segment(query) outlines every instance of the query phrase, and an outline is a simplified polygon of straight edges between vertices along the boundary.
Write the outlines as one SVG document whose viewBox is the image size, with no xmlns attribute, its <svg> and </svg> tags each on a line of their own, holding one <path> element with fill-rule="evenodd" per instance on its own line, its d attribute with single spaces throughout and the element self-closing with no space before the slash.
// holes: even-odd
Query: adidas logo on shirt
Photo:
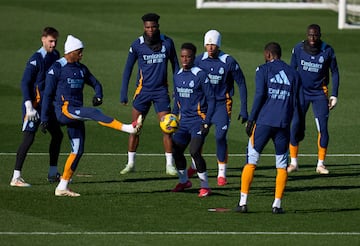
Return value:
<svg viewBox="0 0 360 246">
<path fill-rule="evenodd" d="M 285 70 L 282 70 L 278 73 L 280 74 L 277 74 L 272 78 L 270 80 L 271 83 L 276 83 L 281 84 L 290 85 L 289 79 L 288 78 L 285 72 L 283 71 Z"/>
</svg>

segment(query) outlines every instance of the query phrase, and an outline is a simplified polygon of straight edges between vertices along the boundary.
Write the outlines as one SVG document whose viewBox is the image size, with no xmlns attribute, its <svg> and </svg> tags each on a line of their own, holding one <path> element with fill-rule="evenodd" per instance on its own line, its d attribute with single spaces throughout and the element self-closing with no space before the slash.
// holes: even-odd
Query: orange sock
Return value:
<svg viewBox="0 0 360 246">
<path fill-rule="evenodd" d="M 246 164 L 243 169 L 241 177 L 241 192 L 247 194 L 249 193 L 250 187 L 253 180 L 255 170 L 256 166 L 257 165 L 251 164 Z"/>
<path fill-rule="evenodd" d="M 100 121 L 98 123 L 103 126 L 115 129 L 116 130 L 121 130 L 122 128 L 122 123 L 119 121 L 115 119 L 113 121 L 109 123 L 105 123 Z"/>
<path fill-rule="evenodd" d="M 66 162 L 65 165 L 63 175 L 62 174 L 62 179 L 69 180 L 70 180 L 73 174 L 73 169 L 72 171 L 71 167 L 76 157 L 76 154 L 74 153 L 70 153 L 69 157 L 68 157 Z"/>
<path fill-rule="evenodd" d="M 321 135 L 319 132 L 318 137 L 318 160 L 323 160 L 324 162 L 326 155 L 327 149 L 325 146 L 325 148 L 320 146 L 320 141 Z"/>
<path fill-rule="evenodd" d="M 286 170 L 287 169 L 277 168 L 276 184 L 275 193 L 275 198 L 282 199 L 284 192 L 287 180 L 288 174 Z"/>
<path fill-rule="evenodd" d="M 292 158 L 297 158 L 298 156 L 299 145 L 296 146 L 289 144 L 290 156 Z"/>
</svg>

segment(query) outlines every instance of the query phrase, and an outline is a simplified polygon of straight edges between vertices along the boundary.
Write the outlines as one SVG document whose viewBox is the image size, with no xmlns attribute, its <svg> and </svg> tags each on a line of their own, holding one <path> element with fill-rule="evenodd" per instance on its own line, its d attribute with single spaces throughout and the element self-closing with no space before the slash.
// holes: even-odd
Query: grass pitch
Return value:
<svg viewBox="0 0 360 246">
<path fill-rule="evenodd" d="M 93 0 L 48 2 L 41 0 L 36 1 L 2 0 L 0 4 L 0 55 L 2 59 L 0 89 L 1 110 L 0 179 L 0 245 L 101 245 L 216 245 L 360 245 L 359 140 L 356 136 L 360 125 L 357 95 L 360 89 L 358 63 L 360 30 L 337 30 L 337 13 L 331 11 L 295 10 L 196 10 L 194 1 L 169 1 L 165 0 L 145 1 L 114 0 L 98 1 Z M 48 158 L 46 154 L 49 136 L 39 133 L 24 166 L 23 177 L 33 185 L 28 189 L 14 188 L 9 186 L 17 148 L 21 138 L 21 99 L 20 82 L 25 63 L 31 54 L 40 47 L 40 32 L 45 25 L 55 26 L 60 32 L 58 48 L 61 53 L 67 34 L 73 34 L 85 42 L 85 48 L 83 61 L 103 84 L 105 97 L 101 107 L 104 112 L 126 122 L 130 121 L 131 107 L 123 107 L 118 104 L 122 73 L 130 43 L 142 33 L 141 16 L 147 12 L 156 12 L 161 15 L 160 26 L 161 31 L 173 38 L 178 50 L 183 42 L 192 41 L 201 52 L 203 35 L 209 29 L 218 29 L 223 35 L 223 50 L 236 58 L 242 67 L 247 81 L 250 111 L 254 90 L 254 72 L 257 65 L 263 63 L 262 47 L 269 41 L 277 41 L 283 46 L 283 60 L 289 61 L 292 47 L 305 37 L 306 25 L 316 22 L 322 26 L 323 39 L 334 47 L 338 60 L 341 78 L 339 101 L 337 108 L 331 112 L 329 125 L 330 141 L 327 161 L 331 174 L 327 176 L 315 175 L 317 133 L 311 111 L 308 112 L 306 137 L 301 146 L 300 171 L 290 175 L 283 202 L 286 213 L 278 216 L 271 213 L 275 179 L 273 148 L 271 144 L 266 148 L 256 173 L 249 198 L 249 214 L 239 214 L 232 212 L 208 212 L 209 208 L 234 208 L 238 202 L 241 169 L 244 163 L 247 139 L 242 125 L 234 119 L 229 132 L 229 185 L 220 188 L 216 186 L 216 166 L 214 137 L 211 131 L 204 147 L 213 195 L 204 199 L 197 198 L 199 182 L 193 177 L 193 188 L 187 192 L 178 194 L 169 192 L 177 184 L 177 178 L 165 175 L 164 159 L 160 132 L 152 110 L 145 123 L 138 152 L 136 173 L 123 176 L 119 174 L 127 159 L 127 135 L 100 126 L 93 122 L 86 123 L 87 131 L 85 154 L 74 177 L 72 188 L 82 195 L 78 198 L 60 198 L 53 195 L 55 186 L 46 182 Z M 64 138 L 59 165 L 61 171 L 70 148 L 68 140 Z M 239 112 L 239 100 L 237 91 L 234 100 L 233 119 Z M 90 106 L 93 92 L 87 88 L 85 92 Z"/>
</svg>

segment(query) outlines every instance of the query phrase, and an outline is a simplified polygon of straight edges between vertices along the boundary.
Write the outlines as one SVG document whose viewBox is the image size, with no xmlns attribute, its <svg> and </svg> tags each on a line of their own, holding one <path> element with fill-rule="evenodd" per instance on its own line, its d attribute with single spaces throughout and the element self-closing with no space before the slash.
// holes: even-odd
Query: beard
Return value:
<svg viewBox="0 0 360 246">
<path fill-rule="evenodd" d="M 304 42 L 304 48 L 305 52 L 306 52 L 311 55 L 316 55 L 320 53 L 321 49 L 322 41 L 320 40 L 313 46 L 311 46 L 307 40 L 305 41 Z"/>
<path fill-rule="evenodd" d="M 162 44 L 160 36 L 160 30 L 156 30 L 151 38 L 145 34 L 145 31 L 143 35 L 145 43 L 151 50 L 156 51 L 156 52 L 161 50 Z"/>
</svg>

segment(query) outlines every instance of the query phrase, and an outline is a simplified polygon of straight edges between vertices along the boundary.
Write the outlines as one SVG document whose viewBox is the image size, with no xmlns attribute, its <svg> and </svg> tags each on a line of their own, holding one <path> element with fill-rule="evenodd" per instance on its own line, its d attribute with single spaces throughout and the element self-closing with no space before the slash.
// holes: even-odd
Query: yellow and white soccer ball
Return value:
<svg viewBox="0 0 360 246">
<path fill-rule="evenodd" d="M 164 133 L 169 133 L 167 134 L 173 133 L 178 130 L 178 126 L 179 124 L 177 116 L 174 114 L 167 114 L 163 116 L 160 121 L 160 127 Z"/>
</svg>

